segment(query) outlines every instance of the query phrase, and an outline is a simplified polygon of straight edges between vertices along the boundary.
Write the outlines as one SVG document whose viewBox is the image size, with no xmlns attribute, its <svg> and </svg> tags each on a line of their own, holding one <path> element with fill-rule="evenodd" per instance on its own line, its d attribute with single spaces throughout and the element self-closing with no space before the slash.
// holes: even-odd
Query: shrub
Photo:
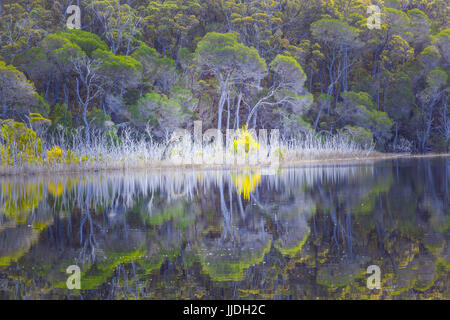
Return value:
<svg viewBox="0 0 450 320">
<path fill-rule="evenodd" d="M 61 164 L 63 161 L 63 156 L 64 152 L 59 146 L 55 145 L 53 148 L 47 151 L 47 157 L 46 162 L 49 164 Z"/>
<path fill-rule="evenodd" d="M 372 144 L 373 140 L 373 135 L 371 131 L 359 126 L 354 126 L 346 125 L 342 130 L 342 134 L 343 134 L 356 143 L 361 146 L 369 146 Z"/>
<path fill-rule="evenodd" d="M 15 121 L 10 119 L 8 119 L 1 122 L 1 127 L 0 129 L 1 141 L 0 147 L 2 166 L 10 166 L 28 164 L 33 164 L 42 163 L 42 143 L 40 138 L 38 138 L 35 131 L 26 127 L 24 123 Z"/>
</svg>

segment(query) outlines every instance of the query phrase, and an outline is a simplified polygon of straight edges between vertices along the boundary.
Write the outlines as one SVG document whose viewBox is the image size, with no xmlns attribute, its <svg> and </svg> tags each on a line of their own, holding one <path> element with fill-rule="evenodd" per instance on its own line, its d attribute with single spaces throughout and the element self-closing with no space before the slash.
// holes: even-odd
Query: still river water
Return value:
<svg viewBox="0 0 450 320">
<path fill-rule="evenodd" d="M 311 299 L 450 299 L 450 210 L 449 205 L 450 157 L 406 159 L 301 166 L 281 169 L 276 175 L 266 175 L 259 170 L 174 170 L 166 172 L 137 172 L 18 178 L 0 177 L 0 299 Z M 67 268 L 75 264 L 81 269 L 81 290 L 67 288 Z M 380 289 L 368 289 L 366 269 L 370 264 L 380 267 Z"/>
</svg>

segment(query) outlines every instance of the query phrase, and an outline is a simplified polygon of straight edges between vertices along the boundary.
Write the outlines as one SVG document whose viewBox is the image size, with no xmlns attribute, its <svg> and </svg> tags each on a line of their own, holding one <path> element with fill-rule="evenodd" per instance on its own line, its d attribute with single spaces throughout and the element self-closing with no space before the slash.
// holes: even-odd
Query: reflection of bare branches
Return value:
<svg viewBox="0 0 450 320">
<path fill-rule="evenodd" d="M 89 204 L 88 197 L 86 197 L 84 210 L 83 215 L 81 219 L 80 226 L 80 238 L 81 250 L 79 256 L 80 261 L 88 262 L 91 263 L 95 263 L 95 250 L 97 243 L 95 236 L 94 224 L 92 218 L 89 208 Z M 84 232 L 84 225 L 87 219 L 88 225 L 88 235 L 85 237 L 83 236 Z"/>
<path fill-rule="evenodd" d="M 127 267 L 132 269 L 128 271 L 123 263 L 118 265 L 114 275 L 111 280 L 111 284 L 108 291 L 107 299 L 113 299 L 122 298 L 129 299 L 131 295 L 131 298 L 137 299 L 145 295 L 144 288 L 141 282 L 138 278 L 136 272 L 135 263 L 131 262 Z M 134 280 L 134 285 L 130 284 Z M 129 277 L 129 273 L 131 273 L 131 278 Z"/>
<path fill-rule="evenodd" d="M 222 234 L 221 238 L 221 242 L 226 241 L 227 238 L 230 237 L 233 242 L 234 236 L 232 230 L 232 224 L 230 211 L 228 209 L 226 205 L 224 196 L 223 185 L 222 183 L 219 184 L 220 200 L 220 204 L 221 210 L 224 220 L 224 231 Z"/>
</svg>

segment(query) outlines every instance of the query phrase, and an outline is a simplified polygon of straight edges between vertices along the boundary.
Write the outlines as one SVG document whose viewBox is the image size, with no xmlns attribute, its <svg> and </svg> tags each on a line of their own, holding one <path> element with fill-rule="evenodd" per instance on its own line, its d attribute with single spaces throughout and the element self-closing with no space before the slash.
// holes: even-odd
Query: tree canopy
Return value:
<svg viewBox="0 0 450 320">
<path fill-rule="evenodd" d="M 448 76 L 450 65 L 450 34 L 448 20 L 450 8 L 444 1 L 379 1 L 381 29 L 367 27 L 369 1 L 286 0 L 280 1 L 229 0 L 218 3 L 212 0 L 136 1 L 101 0 L 81 2 L 81 30 L 66 28 L 68 2 L 61 1 L 20 0 L 3 4 L 0 19 L 0 55 L 2 78 L 2 117 L 11 117 L 22 120 L 27 111 L 38 108 L 47 116 L 64 105 L 71 116 L 70 127 L 89 127 L 89 114 L 99 109 L 118 126 L 132 126 L 143 135 L 142 124 L 132 117 L 145 96 L 157 94 L 176 103 L 172 90 L 177 87 L 188 92 L 191 119 L 202 120 L 204 128 L 239 128 L 246 123 L 251 127 L 278 128 L 285 137 L 299 136 L 305 131 L 327 132 L 334 135 L 351 126 L 369 130 L 380 150 L 396 151 L 400 139 L 407 141 L 415 152 L 448 151 Z M 162 97 L 154 107 L 162 122 L 154 125 L 164 127 L 166 120 L 170 124 L 171 113 L 166 114 Z M 355 102 L 355 95 L 364 101 Z M 193 124 L 181 122 L 186 127 Z"/>
</svg>

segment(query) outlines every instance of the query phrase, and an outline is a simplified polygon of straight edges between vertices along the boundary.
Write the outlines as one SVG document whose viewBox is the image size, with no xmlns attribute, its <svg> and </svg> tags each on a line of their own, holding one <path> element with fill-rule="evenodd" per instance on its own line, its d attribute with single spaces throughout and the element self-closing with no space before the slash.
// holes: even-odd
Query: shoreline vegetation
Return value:
<svg viewBox="0 0 450 320">
<path fill-rule="evenodd" d="M 192 137 L 187 131 L 166 133 L 166 138 L 160 142 L 155 142 L 150 134 L 144 136 L 130 130 L 124 130 L 120 136 L 91 131 L 89 145 L 85 142 L 83 129 L 71 133 L 47 134 L 45 127 L 50 121 L 35 113 L 30 115 L 30 128 L 21 122 L 17 122 L 11 119 L 2 120 L 0 130 L 1 137 L 0 150 L 0 176 L 27 175 L 43 175 L 59 173 L 76 174 L 87 172 L 101 172 L 145 170 L 194 169 L 206 170 L 211 169 L 230 169 L 245 170 L 270 167 L 273 173 L 280 168 L 305 164 L 317 163 L 321 164 L 348 161 L 371 161 L 407 157 L 425 157 L 450 156 L 450 153 L 417 155 L 406 153 L 384 153 L 376 151 L 373 143 L 362 143 L 347 134 L 327 135 L 320 135 L 311 131 L 296 139 L 285 139 L 272 131 L 268 140 L 267 131 L 263 134 L 259 133 L 259 141 L 255 130 L 250 130 L 245 126 L 238 130 L 227 133 L 226 139 L 218 138 L 216 129 L 212 130 L 212 136 L 206 132 L 195 135 L 193 144 Z"/>
<path fill-rule="evenodd" d="M 81 174 L 95 172 L 140 171 L 161 171 L 174 169 L 215 170 L 251 170 L 255 168 L 281 168 L 309 164 L 325 164 L 347 162 L 373 161 L 400 158 L 449 157 L 450 153 L 413 154 L 409 153 L 385 153 L 374 150 L 374 144 L 363 144 L 355 142 L 352 138 L 346 135 L 322 136 L 313 133 L 305 134 L 302 139 L 286 141 L 281 139 L 272 147 L 257 142 L 256 134 L 245 127 L 235 133 L 233 142 L 222 146 L 222 158 L 218 158 L 218 145 L 214 143 L 203 143 L 200 151 L 191 145 L 184 145 L 185 140 L 174 134 L 164 142 L 156 142 L 151 139 L 133 137 L 132 131 L 125 131 L 121 138 L 113 141 L 109 135 L 91 133 L 92 141 L 88 146 L 84 141 L 82 131 L 70 135 L 71 139 L 64 135 L 54 135 L 49 139 L 41 139 L 33 129 L 27 127 L 22 123 L 11 120 L 3 120 L 1 128 L 1 136 L 4 142 L 0 146 L 0 177 L 9 176 L 24 176 L 58 174 Z M 249 160 L 249 152 L 262 152 L 269 156 L 257 162 Z M 232 148 L 231 153 L 235 158 L 233 163 L 226 162 L 226 147 Z M 194 163 L 193 154 L 200 155 L 204 163 Z M 191 163 L 185 163 L 185 157 L 191 157 Z M 39 115 L 33 114 L 37 119 L 46 120 Z M 273 156 L 278 158 L 274 167 Z"/>
<path fill-rule="evenodd" d="M 367 11 L 370 1 L 344 5 L 342 1 L 243 1 L 230 1 L 218 6 L 209 1 L 138 1 L 130 4 L 115 0 L 86 1 L 76 6 L 81 13 L 76 25 L 71 25 L 62 7 L 48 5 L 42 0 L 18 0 L 13 4 L 5 4 L 0 16 L 0 33 L 0 175 L 111 170 L 157 169 L 179 167 L 234 167 L 229 163 L 232 156 L 243 167 L 257 163 L 274 167 L 307 162 L 378 159 L 404 154 L 450 153 L 450 115 L 448 106 L 450 63 L 450 31 L 447 19 L 450 7 L 440 0 L 424 6 L 423 1 L 380 1 L 376 17 L 380 20 L 375 28 Z"/>
<path fill-rule="evenodd" d="M 179 170 L 212 170 L 216 169 L 221 170 L 242 170 L 258 168 L 265 168 L 270 167 L 266 164 L 258 165 L 222 165 L 208 164 L 192 165 L 180 164 L 180 165 L 149 162 L 141 164 L 125 165 L 112 164 L 104 166 L 100 165 L 74 166 L 67 167 L 63 166 L 55 168 L 56 167 L 30 168 L 26 167 L 22 168 L 0 168 L 0 178 L 4 177 L 19 176 L 46 176 L 52 174 L 65 175 L 95 173 L 99 172 L 103 173 L 123 171 L 124 172 L 140 172 L 145 171 L 154 172 L 174 169 Z M 320 159 L 308 159 L 280 162 L 279 169 L 295 166 L 300 166 L 312 164 L 323 165 L 344 163 L 359 163 L 367 161 L 379 161 L 393 159 L 412 158 L 425 158 L 450 157 L 450 153 L 440 154 L 404 154 L 382 153 L 374 151 L 372 154 L 364 158 L 355 156 Z"/>
</svg>

